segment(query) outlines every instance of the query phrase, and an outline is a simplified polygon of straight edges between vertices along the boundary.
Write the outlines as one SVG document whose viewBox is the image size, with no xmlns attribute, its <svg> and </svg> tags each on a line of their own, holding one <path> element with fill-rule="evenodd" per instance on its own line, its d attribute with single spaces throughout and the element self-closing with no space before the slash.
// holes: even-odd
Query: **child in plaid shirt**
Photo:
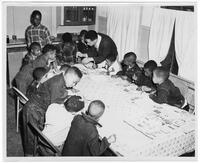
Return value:
<svg viewBox="0 0 200 163">
<path fill-rule="evenodd" d="M 41 20 L 42 16 L 41 12 L 37 10 L 34 10 L 31 15 L 31 24 L 33 25 L 28 26 L 26 30 L 25 35 L 28 47 L 30 46 L 32 42 L 38 42 L 42 48 L 47 44 L 51 44 L 52 42 L 50 38 L 50 33 L 48 29 L 48 28 L 41 24 Z"/>
</svg>

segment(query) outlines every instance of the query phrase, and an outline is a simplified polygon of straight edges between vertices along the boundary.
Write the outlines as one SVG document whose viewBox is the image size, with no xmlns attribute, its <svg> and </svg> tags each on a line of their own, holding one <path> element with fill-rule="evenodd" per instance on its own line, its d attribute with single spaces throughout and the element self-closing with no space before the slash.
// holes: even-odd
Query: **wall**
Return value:
<svg viewBox="0 0 200 163">
<path fill-rule="evenodd" d="M 53 7 L 39 6 L 33 6 L 35 7 L 29 6 L 8 6 L 7 9 L 7 35 L 11 38 L 12 35 L 17 35 L 17 38 L 24 38 L 25 36 L 25 32 L 26 28 L 30 25 L 30 16 L 32 12 L 32 11 L 36 9 L 41 11 L 42 15 L 42 24 L 43 24 L 49 29 L 50 33 L 55 33 L 55 26 L 52 25 L 53 23 L 52 17 L 53 13 Z"/>
<path fill-rule="evenodd" d="M 85 26 L 65 26 L 63 25 L 64 21 L 63 22 L 64 18 L 64 8 L 60 6 L 57 6 L 56 9 L 56 22 L 57 26 L 56 31 L 58 33 L 63 33 L 67 32 L 74 33 L 78 33 L 82 30 L 84 29 L 87 30 L 93 30 L 95 29 L 95 25 Z"/>
<path fill-rule="evenodd" d="M 8 34 L 11 39 L 13 35 L 17 35 L 17 38 L 24 38 L 25 36 L 25 32 L 26 28 L 30 25 L 30 16 L 33 10 L 37 10 L 41 11 L 42 15 L 42 21 L 41 23 L 46 26 L 49 30 L 51 35 L 56 36 L 57 36 L 57 33 L 62 33 L 67 32 L 74 33 L 78 33 L 83 29 L 89 30 L 93 30 L 95 29 L 95 25 L 85 26 L 63 26 L 63 25 L 62 21 L 64 16 L 63 17 L 64 12 L 62 12 L 62 7 L 51 6 L 45 7 L 47 6 L 33 6 L 35 7 L 29 6 L 8 6 L 7 9 L 7 36 Z"/>
</svg>

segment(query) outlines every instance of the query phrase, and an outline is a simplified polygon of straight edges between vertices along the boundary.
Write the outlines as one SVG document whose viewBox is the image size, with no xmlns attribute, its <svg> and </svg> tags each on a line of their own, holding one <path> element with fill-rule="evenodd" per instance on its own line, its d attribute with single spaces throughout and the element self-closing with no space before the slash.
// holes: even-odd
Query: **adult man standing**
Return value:
<svg viewBox="0 0 200 163">
<path fill-rule="evenodd" d="M 34 10 L 31 15 L 31 25 L 27 27 L 26 32 L 25 30 L 25 35 L 28 48 L 30 46 L 32 42 L 38 42 L 41 46 L 42 49 L 46 44 L 51 44 L 52 42 L 50 38 L 50 33 L 47 27 L 41 24 L 42 15 L 40 11 L 36 10 Z"/>
</svg>

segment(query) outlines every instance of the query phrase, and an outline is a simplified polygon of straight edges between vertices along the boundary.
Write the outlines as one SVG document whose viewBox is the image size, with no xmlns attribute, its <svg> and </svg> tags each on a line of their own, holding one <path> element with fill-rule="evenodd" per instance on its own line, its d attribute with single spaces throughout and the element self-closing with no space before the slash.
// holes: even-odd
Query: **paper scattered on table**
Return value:
<svg viewBox="0 0 200 163">
<path fill-rule="evenodd" d="M 91 71 L 89 75 L 85 75 L 77 85 L 76 87 L 84 97 L 89 104 L 93 100 L 102 100 L 106 106 L 105 112 L 101 118 L 100 123 L 104 126 L 98 129 L 101 136 L 109 136 L 116 133 L 117 139 L 116 143 L 112 144 L 111 147 L 117 151 L 124 155 L 131 155 L 136 152 L 136 154 L 138 149 L 142 150 L 146 146 L 151 147 L 153 143 L 156 147 L 156 142 L 166 142 L 171 137 L 178 135 L 184 135 L 195 131 L 195 116 L 191 114 L 176 107 L 170 106 L 166 104 L 158 104 L 154 102 L 149 98 L 149 94 L 144 92 L 138 91 L 136 90 L 137 86 L 119 78 L 112 78 L 107 75 L 101 77 L 97 80 L 93 80 L 94 76 L 98 76 L 99 71 Z M 105 78 L 100 81 L 99 83 L 100 78 Z"/>
</svg>

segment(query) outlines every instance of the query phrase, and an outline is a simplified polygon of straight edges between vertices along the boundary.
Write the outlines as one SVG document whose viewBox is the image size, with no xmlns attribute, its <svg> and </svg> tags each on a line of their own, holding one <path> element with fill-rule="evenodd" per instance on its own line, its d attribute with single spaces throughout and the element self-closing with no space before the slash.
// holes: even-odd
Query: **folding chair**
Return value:
<svg viewBox="0 0 200 163">
<path fill-rule="evenodd" d="M 19 114 L 22 109 L 22 107 L 20 107 L 20 103 L 21 103 L 23 107 L 28 100 L 28 98 L 19 90 L 15 87 L 12 87 L 13 90 L 17 97 L 16 110 L 17 108 L 16 115 L 17 113 L 16 119 L 17 117 L 16 124 L 17 122 L 16 127 L 16 132 L 18 132 L 19 126 Z"/>
<path fill-rule="evenodd" d="M 53 144 L 38 128 L 39 127 L 36 127 L 33 123 L 29 122 L 28 123 L 28 124 L 31 130 L 35 137 L 34 140 L 34 156 L 42 155 L 43 156 L 47 156 L 49 155 L 39 153 L 39 149 L 42 149 L 40 148 L 42 144 L 43 147 L 48 147 L 48 149 L 52 152 L 54 156 L 61 156 L 61 151 L 55 146 Z M 40 151 L 41 153 L 41 150 Z"/>
</svg>

